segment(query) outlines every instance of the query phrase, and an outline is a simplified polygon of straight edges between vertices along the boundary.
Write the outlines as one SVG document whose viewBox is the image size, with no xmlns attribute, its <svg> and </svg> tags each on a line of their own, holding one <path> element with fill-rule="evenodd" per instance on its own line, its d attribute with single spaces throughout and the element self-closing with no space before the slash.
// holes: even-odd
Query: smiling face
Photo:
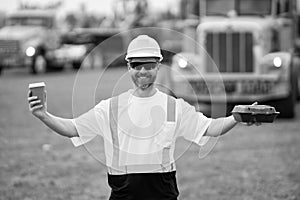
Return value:
<svg viewBox="0 0 300 200">
<path fill-rule="evenodd" d="M 153 88 L 153 85 L 156 79 L 158 70 L 159 68 L 159 63 L 155 62 L 150 62 L 152 63 L 147 62 L 147 63 L 138 62 L 135 63 L 128 63 L 128 69 L 132 80 L 135 86 L 140 89 L 144 91 L 145 90 Z"/>
</svg>

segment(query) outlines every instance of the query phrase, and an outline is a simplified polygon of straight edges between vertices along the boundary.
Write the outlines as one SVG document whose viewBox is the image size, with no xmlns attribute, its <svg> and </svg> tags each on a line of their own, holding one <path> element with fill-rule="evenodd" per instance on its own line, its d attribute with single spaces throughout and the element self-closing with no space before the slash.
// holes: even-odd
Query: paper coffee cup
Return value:
<svg viewBox="0 0 300 200">
<path fill-rule="evenodd" d="M 40 101 L 41 99 L 41 104 L 45 105 L 44 104 L 46 99 L 45 94 L 45 83 L 43 82 L 39 82 L 35 83 L 31 83 L 29 84 L 29 88 L 32 93 L 32 96 L 37 96 Z"/>
</svg>

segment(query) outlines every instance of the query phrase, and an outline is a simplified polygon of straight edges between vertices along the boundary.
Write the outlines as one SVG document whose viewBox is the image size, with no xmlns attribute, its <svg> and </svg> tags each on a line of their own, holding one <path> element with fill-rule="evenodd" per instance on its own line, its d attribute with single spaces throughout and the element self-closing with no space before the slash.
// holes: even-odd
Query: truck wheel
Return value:
<svg viewBox="0 0 300 200">
<path fill-rule="evenodd" d="M 298 56 L 294 56 L 292 60 L 292 64 L 293 70 L 292 69 L 293 82 L 292 84 L 294 85 L 296 94 L 295 97 L 298 102 L 300 99 L 300 58 Z"/>
<path fill-rule="evenodd" d="M 78 70 L 79 69 L 81 65 L 81 61 L 75 61 L 72 63 L 72 67 L 74 70 Z"/>
<path fill-rule="evenodd" d="M 271 100 L 270 104 L 275 107 L 276 111 L 278 111 L 280 112 L 279 117 L 286 118 L 294 118 L 295 116 L 296 97 L 297 93 L 295 85 L 295 77 L 293 74 L 291 82 L 292 88 L 290 92 L 289 96 L 284 99 L 272 101 Z"/>
<path fill-rule="evenodd" d="M 284 118 L 294 118 L 295 116 L 295 98 L 293 94 L 291 92 L 290 94 L 287 98 L 280 100 L 275 101 L 270 104 L 275 107 L 276 111 L 280 112 L 279 117 Z"/>
<path fill-rule="evenodd" d="M 291 86 L 291 90 L 289 95 L 287 98 L 277 101 L 276 102 L 277 105 L 274 106 L 278 106 L 278 111 L 280 112 L 279 117 L 286 118 L 294 118 L 295 116 L 295 107 L 297 99 L 297 89 L 298 91 L 297 85 L 298 87 L 297 80 L 297 74 L 293 65 L 293 70 L 291 70 L 291 75 L 290 73 L 291 78 L 290 82 Z M 274 108 L 277 109 L 276 107 Z"/>
<path fill-rule="evenodd" d="M 300 59 L 299 55 L 295 55 L 292 60 L 292 62 L 293 72 L 292 72 L 295 78 L 294 81 L 295 81 L 296 93 L 296 98 L 298 102 L 300 99 Z"/>
<path fill-rule="evenodd" d="M 41 74 L 46 72 L 47 70 L 47 61 L 43 55 L 37 55 L 33 60 L 32 66 L 31 69 L 33 74 Z"/>
<path fill-rule="evenodd" d="M 297 99 L 298 87 L 297 78 L 298 80 L 297 73 L 297 67 L 296 69 L 294 64 L 290 66 L 292 68 L 290 76 L 291 76 L 290 85 L 291 83 L 291 89 L 290 93 L 287 98 L 279 100 L 274 101 L 274 106 L 276 110 L 280 112 L 279 117 L 286 118 L 294 118 L 295 116 L 295 107 Z"/>
</svg>

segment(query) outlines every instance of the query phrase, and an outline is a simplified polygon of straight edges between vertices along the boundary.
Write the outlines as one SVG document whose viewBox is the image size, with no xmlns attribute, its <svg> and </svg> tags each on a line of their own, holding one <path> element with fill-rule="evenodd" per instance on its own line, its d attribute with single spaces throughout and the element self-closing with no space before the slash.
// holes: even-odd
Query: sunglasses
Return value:
<svg viewBox="0 0 300 200">
<path fill-rule="evenodd" d="M 146 70 L 151 70 L 156 68 L 158 63 L 157 62 L 145 63 L 133 62 L 135 63 L 128 63 L 128 64 L 130 67 L 131 68 L 135 70 L 141 70 L 143 68 Z"/>
</svg>

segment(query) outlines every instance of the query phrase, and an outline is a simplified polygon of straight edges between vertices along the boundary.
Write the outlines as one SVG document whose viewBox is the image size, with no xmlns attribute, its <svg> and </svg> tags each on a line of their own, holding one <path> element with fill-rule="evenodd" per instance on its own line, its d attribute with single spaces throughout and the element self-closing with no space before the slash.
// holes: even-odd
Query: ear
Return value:
<svg viewBox="0 0 300 200">
<path fill-rule="evenodd" d="M 132 69 L 131 68 L 128 62 L 127 65 L 128 70 Z"/>
<path fill-rule="evenodd" d="M 157 65 L 157 70 L 159 70 L 161 65 L 160 61 Z"/>
</svg>

